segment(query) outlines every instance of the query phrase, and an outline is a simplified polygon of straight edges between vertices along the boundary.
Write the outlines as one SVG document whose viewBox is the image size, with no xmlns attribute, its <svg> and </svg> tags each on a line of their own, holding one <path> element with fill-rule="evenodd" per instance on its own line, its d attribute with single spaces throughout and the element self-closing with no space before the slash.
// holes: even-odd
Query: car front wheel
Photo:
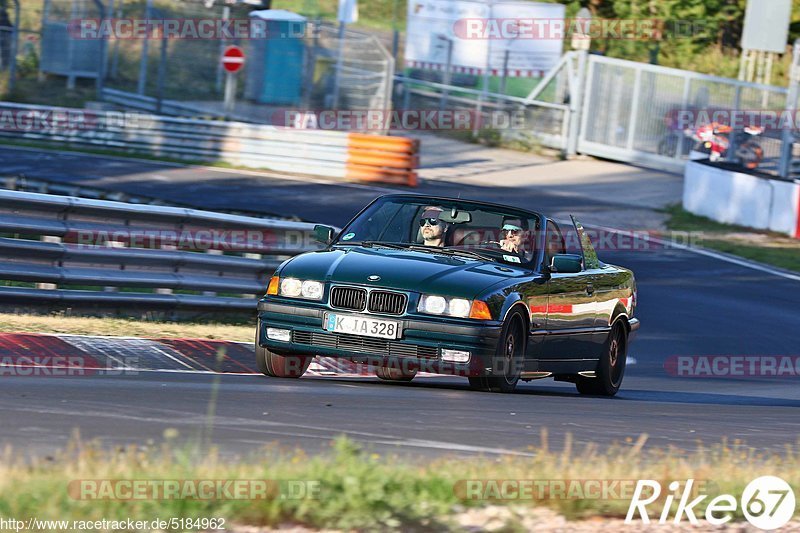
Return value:
<svg viewBox="0 0 800 533">
<path fill-rule="evenodd" d="M 519 380 L 525 352 L 525 344 L 527 336 L 525 332 L 525 322 L 520 313 L 513 313 L 506 321 L 497 348 L 493 366 L 498 367 L 497 363 L 502 363 L 502 375 L 469 377 L 470 388 L 483 391 L 508 393 L 513 392 Z"/>
<path fill-rule="evenodd" d="M 271 377 L 290 378 L 299 378 L 306 372 L 314 356 L 283 356 L 276 354 L 265 348 L 259 345 L 258 337 L 261 327 L 256 329 L 255 350 L 256 368 L 263 374 Z"/>
<path fill-rule="evenodd" d="M 623 379 L 627 356 L 627 330 L 622 322 L 617 322 L 612 329 L 606 342 L 604 351 L 598 363 L 596 377 L 590 378 L 579 376 L 576 381 L 577 390 L 582 394 L 592 395 L 613 396 L 618 392 Z"/>
</svg>

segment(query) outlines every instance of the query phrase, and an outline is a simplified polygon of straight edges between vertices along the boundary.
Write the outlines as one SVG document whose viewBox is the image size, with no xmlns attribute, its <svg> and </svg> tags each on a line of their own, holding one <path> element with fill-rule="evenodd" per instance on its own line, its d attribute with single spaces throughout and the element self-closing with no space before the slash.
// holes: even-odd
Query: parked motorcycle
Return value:
<svg viewBox="0 0 800 533">
<path fill-rule="evenodd" d="M 750 170 L 756 169 L 763 159 L 764 153 L 763 149 L 755 138 L 764 132 L 764 127 L 748 126 L 741 132 L 737 134 L 737 147 L 733 158 L 728 157 L 728 152 L 731 144 L 730 139 L 732 128 L 728 125 L 713 122 L 699 127 L 690 135 L 696 142 L 695 151 L 708 154 L 711 161 L 717 161 L 724 158 L 731 160 Z"/>
</svg>

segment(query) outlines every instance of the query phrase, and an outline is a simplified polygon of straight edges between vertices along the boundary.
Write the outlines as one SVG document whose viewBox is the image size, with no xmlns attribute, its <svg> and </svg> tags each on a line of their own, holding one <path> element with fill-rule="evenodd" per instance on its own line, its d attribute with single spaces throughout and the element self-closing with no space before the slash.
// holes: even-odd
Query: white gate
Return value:
<svg viewBox="0 0 800 533">
<path fill-rule="evenodd" d="M 681 129 L 677 114 L 682 111 L 786 110 L 787 88 L 755 84 L 682 70 L 593 55 L 589 55 L 587 73 L 583 88 L 584 96 L 581 121 L 578 135 L 577 152 L 670 171 L 681 171 L 694 144 L 687 132 Z M 758 140 L 764 151 L 764 160 L 759 166 L 759 170 L 777 173 L 782 141 L 780 131 L 768 131 Z"/>
</svg>

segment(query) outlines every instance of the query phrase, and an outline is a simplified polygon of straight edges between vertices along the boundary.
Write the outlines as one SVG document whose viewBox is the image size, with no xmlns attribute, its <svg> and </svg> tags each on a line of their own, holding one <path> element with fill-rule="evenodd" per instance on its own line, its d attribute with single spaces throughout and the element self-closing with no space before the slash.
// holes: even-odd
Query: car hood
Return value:
<svg viewBox="0 0 800 533">
<path fill-rule="evenodd" d="M 280 272 L 280 276 L 396 289 L 415 292 L 474 298 L 489 287 L 504 280 L 530 275 L 530 272 L 521 268 L 468 258 L 420 251 L 354 247 L 305 253 L 286 262 Z M 380 276 L 379 280 L 369 281 L 368 276 Z"/>
</svg>

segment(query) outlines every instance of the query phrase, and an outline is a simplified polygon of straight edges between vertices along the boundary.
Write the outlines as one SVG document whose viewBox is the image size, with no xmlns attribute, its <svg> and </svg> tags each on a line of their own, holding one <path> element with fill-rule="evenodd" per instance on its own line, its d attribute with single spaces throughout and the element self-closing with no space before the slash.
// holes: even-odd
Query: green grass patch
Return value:
<svg viewBox="0 0 800 533">
<path fill-rule="evenodd" d="M 610 499 L 565 497 L 535 497 L 522 500 L 499 500 L 493 491 L 466 493 L 466 482 L 480 480 L 485 488 L 491 486 L 488 480 L 622 480 L 655 479 L 666 485 L 672 480 L 698 479 L 709 496 L 694 509 L 699 516 L 713 496 L 727 492 L 739 500 L 744 488 L 751 480 L 767 473 L 778 474 L 792 486 L 800 484 L 800 447 L 790 444 L 783 453 L 764 454 L 738 443 L 724 443 L 690 452 L 645 446 L 646 437 L 603 448 L 590 444 L 577 450 L 568 434 L 564 451 L 549 451 L 545 432 L 532 457 L 414 459 L 376 454 L 341 436 L 332 443 L 330 452 L 310 457 L 301 450 L 288 452 L 269 446 L 249 459 L 224 459 L 213 449 L 182 443 L 175 429 L 166 429 L 164 442 L 110 449 L 76 441 L 65 451 L 47 459 L 23 461 L 7 450 L 0 469 L 0 513 L 23 520 L 27 518 L 82 520 L 152 520 L 157 517 L 196 518 L 225 518 L 228 530 L 235 524 L 274 526 L 286 524 L 368 531 L 405 530 L 457 530 L 456 517 L 466 509 L 494 505 L 512 505 L 523 512 L 545 506 L 573 520 L 592 517 L 624 517 L 630 497 Z M 263 480 L 271 487 L 266 497 L 222 499 L 95 499 L 96 489 L 81 493 L 74 488 L 83 480 Z M 652 517 L 659 512 L 664 499 L 648 508 Z M 302 488 L 289 497 L 289 485 Z M 740 505 L 734 518 L 742 520 Z M 504 530 L 519 529 L 512 522 Z"/>
<path fill-rule="evenodd" d="M 720 223 L 702 216 L 695 215 L 683 209 L 678 203 L 663 210 L 671 216 L 666 224 L 668 229 L 676 231 L 695 232 L 699 234 L 692 240 L 702 246 L 784 269 L 800 272 L 800 241 L 779 233 L 760 231 L 745 227 Z"/>
<path fill-rule="evenodd" d="M 246 342 L 252 342 L 256 325 L 255 317 L 229 315 L 214 313 L 204 320 L 199 318 L 167 320 L 151 318 L 147 315 L 134 317 L 102 316 L 86 316 L 74 311 L 58 313 L 38 314 L 12 313 L 0 313 L 0 333 L 74 334 L 79 335 L 113 335 L 131 337 L 156 338 L 197 338 Z"/>
</svg>

